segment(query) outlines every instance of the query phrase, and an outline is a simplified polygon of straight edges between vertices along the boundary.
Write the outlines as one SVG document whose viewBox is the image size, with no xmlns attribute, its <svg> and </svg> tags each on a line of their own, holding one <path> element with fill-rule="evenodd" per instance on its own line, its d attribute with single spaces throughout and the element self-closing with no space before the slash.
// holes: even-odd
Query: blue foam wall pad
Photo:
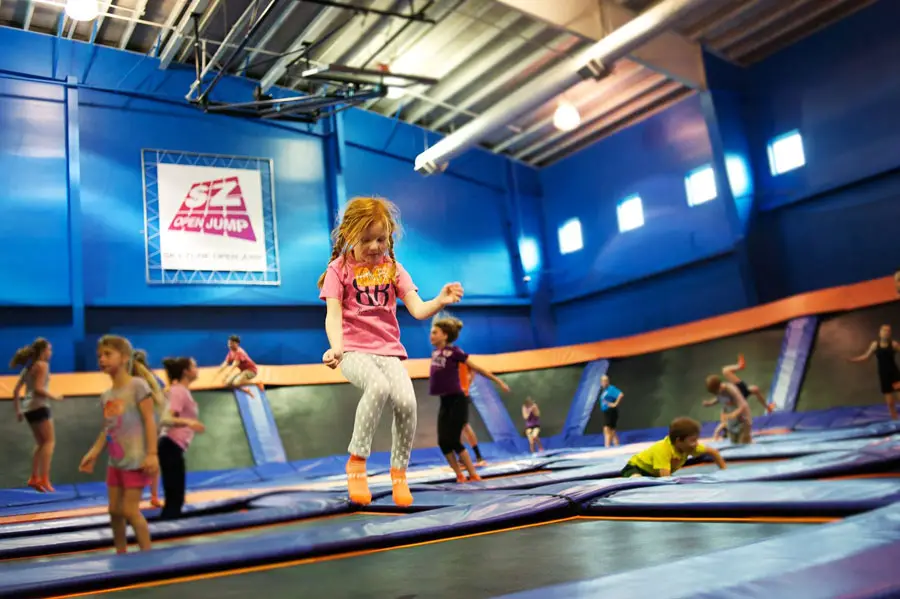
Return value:
<svg viewBox="0 0 900 599">
<path fill-rule="evenodd" d="M 350 511 L 350 505 L 347 500 L 330 495 L 309 493 L 305 495 L 295 495 L 294 500 L 290 505 L 246 512 L 193 517 L 176 520 L 149 522 L 151 537 L 158 540 L 191 535 L 198 535 L 289 521 Z M 112 546 L 112 531 L 108 526 L 50 535 L 37 535 L 0 539 L 0 560 L 87 550 Z M 133 540 L 133 531 L 129 528 L 129 538 Z"/>
<path fill-rule="evenodd" d="M 89 586 L 94 589 L 135 582 L 187 575 L 212 567 L 221 570 L 261 563 L 267 563 L 403 543 L 438 536 L 452 536 L 483 528 L 494 528 L 568 509 L 569 503 L 564 499 L 553 497 L 522 497 L 498 503 L 489 503 L 440 509 L 401 517 L 343 523 L 339 521 L 298 531 L 255 535 L 251 543 L 243 539 L 191 546 L 168 547 L 138 554 L 98 556 L 68 559 L 64 568 L 53 562 L 8 564 L 0 581 L 0 595 L 13 596 L 39 590 L 44 594 L 72 592 Z"/>
<path fill-rule="evenodd" d="M 735 548 L 590 580 L 561 584 L 502 596 L 495 599 L 533 599 L 597 597 L 652 597 L 656 599 L 682 599 L 687 596 L 699 599 L 737 599 L 751 597 L 794 597 L 817 598 L 852 597 L 856 599 L 895 597 L 900 593 L 900 579 L 897 575 L 897 565 L 900 561 L 900 503 L 830 524 L 816 526 L 806 530 Z"/>
<path fill-rule="evenodd" d="M 801 514 L 811 510 L 862 511 L 884 507 L 900 499 L 900 480 L 836 480 L 828 481 L 756 482 L 719 484 L 680 484 L 625 490 L 590 501 L 584 508 L 587 513 L 608 514 L 625 511 L 647 513 L 676 513 L 691 511 L 706 513 L 719 510 L 782 510 Z"/>
</svg>

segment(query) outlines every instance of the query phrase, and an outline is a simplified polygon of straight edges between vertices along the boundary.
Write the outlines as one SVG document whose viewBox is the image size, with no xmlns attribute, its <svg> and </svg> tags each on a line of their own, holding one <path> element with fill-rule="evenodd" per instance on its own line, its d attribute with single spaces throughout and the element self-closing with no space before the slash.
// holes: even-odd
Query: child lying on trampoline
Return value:
<svg viewBox="0 0 900 599">
<path fill-rule="evenodd" d="M 621 471 L 621 477 L 668 477 L 684 466 L 688 458 L 703 455 L 710 455 L 720 469 L 726 469 L 726 462 L 715 448 L 707 447 L 699 442 L 701 426 L 696 420 L 686 417 L 680 417 L 673 420 L 670 426 L 668 435 L 632 457 Z"/>
</svg>

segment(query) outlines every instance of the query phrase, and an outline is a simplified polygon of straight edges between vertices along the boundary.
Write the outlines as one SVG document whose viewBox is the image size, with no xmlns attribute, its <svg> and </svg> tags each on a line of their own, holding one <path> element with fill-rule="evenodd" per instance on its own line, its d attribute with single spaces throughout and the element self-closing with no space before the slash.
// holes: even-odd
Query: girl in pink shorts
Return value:
<svg viewBox="0 0 900 599">
<path fill-rule="evenodd" d="M 110 520 L 117 554 L 127 551 L 126 525 L 132 525 L 140 550 L 150 550 L 151 540 L 147 523 L 140 509 L 140 502 L 145 487 L 151 484 L 159 469 L 157 453 L 157 423 L 165 404 L 164 396 L 155 378 L 147 368 L 133 358 L 133 349 L 128 339 L 107 334 L 98 341 L 98 360 L 100 369 L 112 379 L 112 387 L 101 395 L 105 424 L 98 438 L 83 459 L 80 466 L 81 472 L 92 472 L 97 459 L 104 448 L 108 448 L 109 460 L 106 479 L 108 490 Z"/>
</svg>

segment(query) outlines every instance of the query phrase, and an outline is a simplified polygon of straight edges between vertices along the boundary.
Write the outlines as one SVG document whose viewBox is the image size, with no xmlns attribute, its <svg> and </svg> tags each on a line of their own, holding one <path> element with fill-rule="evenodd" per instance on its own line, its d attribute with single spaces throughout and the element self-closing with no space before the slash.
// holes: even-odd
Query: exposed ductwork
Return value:
<svg viewBox="0 0 900 599">
<path fill-rule="evenodd" d="M 417 156 L 415 162 L 415 171 L 424 174 L 432 174 L 445 169 L 450 160 L 478 143 L 488 135 L 505 126 L 534 110 L 585 78 L 602 76 L 614 63 L 661 33 L 688 14 L 700 8 L 712 0 L 666 0 L 636 17 L 577 55 L 537 77 L 518 91 L 491 107 L 479 117 L 448 136 Z"/>
</svg>

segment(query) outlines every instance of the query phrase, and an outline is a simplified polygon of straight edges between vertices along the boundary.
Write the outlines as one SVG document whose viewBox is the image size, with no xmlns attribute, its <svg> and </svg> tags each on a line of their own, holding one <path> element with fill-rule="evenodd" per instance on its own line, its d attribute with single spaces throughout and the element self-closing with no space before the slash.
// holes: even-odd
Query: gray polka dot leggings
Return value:
<svg viewBox="0 0 900 599">
<path fill-rule="evenodd" d="M 356 413 L 354 429 L 348 451 L 352 454 L 366 459 L 370 454 L 374 435 L 385 403 L 390 399 L 393 410 L 391 468 L 405 470 L 409 462 L 417 424 L 417 403 L 412 381 L 408 372 L 399 358 L 356 352 L 349 352 L 344 355 L 341 365 L 341 371 L 351 384 L 363 391 Z"/>
</svg>

